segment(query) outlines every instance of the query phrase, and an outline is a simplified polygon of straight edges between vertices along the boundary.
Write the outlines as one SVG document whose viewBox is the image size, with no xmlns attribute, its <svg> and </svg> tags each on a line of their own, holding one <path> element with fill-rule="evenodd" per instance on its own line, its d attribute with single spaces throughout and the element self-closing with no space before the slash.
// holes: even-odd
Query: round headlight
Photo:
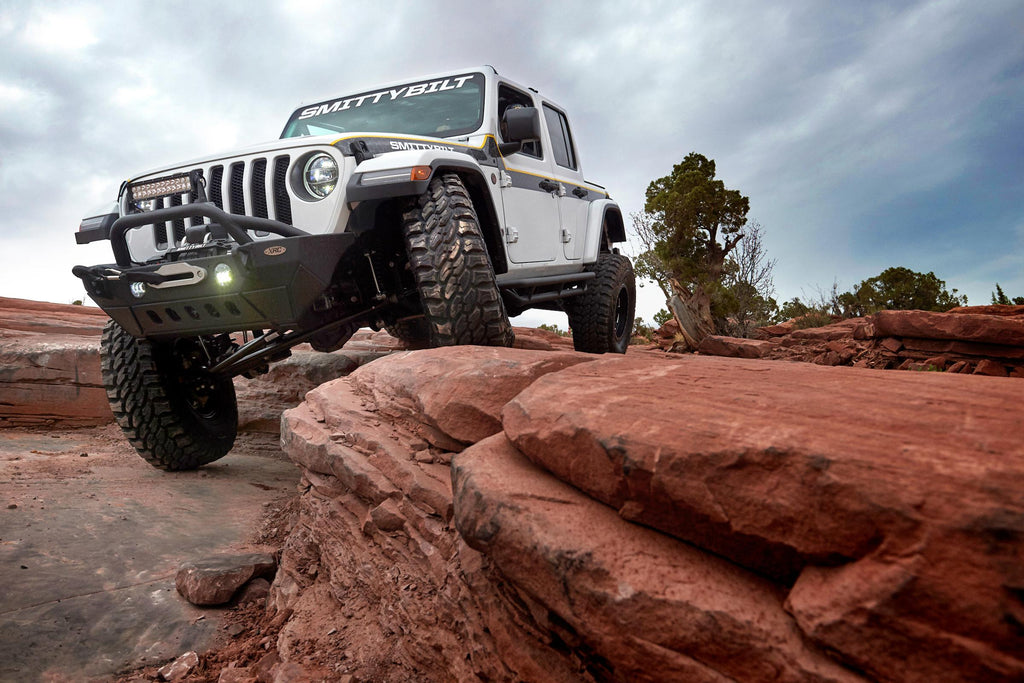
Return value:
<svg viewBox="0 0 1024 683">
<path fill-rule="evenodd" d="M 316 198 L 325 198 L 334 190 L 337 184 L 339 175 L 338 165 L 332 157 L 324 153 L 319 153 L 311 157 L 306 163 L 303 174 L 303 183 L 306 191 Z"/>
</svg>

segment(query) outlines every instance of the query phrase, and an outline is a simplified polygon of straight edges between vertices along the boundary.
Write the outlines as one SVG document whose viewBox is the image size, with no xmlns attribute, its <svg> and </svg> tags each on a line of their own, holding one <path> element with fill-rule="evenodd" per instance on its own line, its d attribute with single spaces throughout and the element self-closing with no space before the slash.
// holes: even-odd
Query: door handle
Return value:
<svg viewBox="0 0 1024 683">
<path fill-rule="evenodd" d="M 577 186 L 573 190 L 573 194 L 579 198 L 582 199 L 586 198 L 588 194 L 588 191 L 581 188 Z"/>
<path fill-rule="evenodd" d="M 559 184 L 555 182 L 544 179 L 539 182 L 539 188 L 547 192 L 557 192 L 559 188 Z"/>
</svg>

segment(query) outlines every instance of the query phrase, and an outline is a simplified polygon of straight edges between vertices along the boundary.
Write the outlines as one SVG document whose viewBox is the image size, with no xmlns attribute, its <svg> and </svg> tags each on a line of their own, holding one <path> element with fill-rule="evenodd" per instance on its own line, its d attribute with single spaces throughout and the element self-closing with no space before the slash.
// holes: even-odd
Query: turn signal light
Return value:
<svg viewBox="0 0 1024 683">
<path fill-rule="evenodd" d="M 430 166 L 415 166 L 411 168 L 410 179 L 414 181 L 426 180 L 430 177 L 432 170 Z"/>
</svg>

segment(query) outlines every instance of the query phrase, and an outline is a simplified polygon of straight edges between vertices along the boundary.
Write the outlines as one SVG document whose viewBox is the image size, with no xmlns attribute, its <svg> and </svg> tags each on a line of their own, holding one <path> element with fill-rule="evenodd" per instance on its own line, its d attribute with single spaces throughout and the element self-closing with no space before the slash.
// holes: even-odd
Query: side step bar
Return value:
<svg viewBox="0 0 1024 683">
<path fill-rule="evenodd" d="M 500 282 L 499 287 L 503 297 L 510 308 L 526 309 L 540 303 L 553 301 L 581 294 L 584 290 L 583 284 L 595 278 L 596 274 L 591 271 L 571 274 L 525 278 Z"/>
</svg>

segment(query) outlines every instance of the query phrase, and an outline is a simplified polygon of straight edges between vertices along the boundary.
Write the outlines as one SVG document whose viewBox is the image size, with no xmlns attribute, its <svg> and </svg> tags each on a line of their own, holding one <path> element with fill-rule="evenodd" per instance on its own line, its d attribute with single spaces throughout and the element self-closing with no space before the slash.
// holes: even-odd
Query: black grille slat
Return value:
<svg viewBox="0 0 1024 683">
<path fill-rule="evenodd" d="M 274 159 L 274 170 L 273 189 L 274 195 L 275 217 L 278 221 L 292 225 L 292 217 L 290 207 L 290 200 L 287 189 L 287 176 L 290 156 L 281 156 Z"/>
<path fill-rule="evenodd" d="M 193 215 L 189 217 L 189 223 L 190 227 L 201 225 L 205 222 L 201 215 Z M 196 203 L 199 197 L 198 186 L 194 185 L 190 191 L 189 196 L 189 203 Z M 203 178 L 203 174 L 202 170 L 198 170 L 197 174 L 201 183 Z"/>
<path fill-rule="evenodd" d="M 155 230 L 155 241 L 158 248 L 166 248 L 167 242 L 168 241 L 167 236 L 166 223 L 164 222 L 153 223 Z M 163 198 L 157 198 L 155 201 L 155 209 L 160 209 L 165 208 L 165 203 Z"/>
<path fill-rule="evenodd" d="M 244 174 L 244 162 L 236 162 L 230 166 L 230 213 L 237 215 L 245 215 L 244 188 L 243 180 Z"/>
<path fill-rule="evenodd" d="M 184 238 L 185 234 L 185 222 L 183 217 L 172 221 L 174 240 L 175 244 L 180 244 Z M 170 207 L 182 206 L 182 195 L 177 194 L 170 197 Z"/>
<path fill-rule="evenodd" d="M 252 211 L 254 216 L 261 218 L 268 218 L 266 190 L 266 184 L 265 186 L 267 160 L 262 158 L 254 161 L 252 167 L 252 175 L 250 187 L 250 192 L 252 199 Z"/>
<path fill-rule="evenodd" d="M 223 166 L 218 165 L 211 168 L 211 179 L 209 189 L 209 198 L 214 204 L 218 208 L 223 210 L 224 207 L 222 195 L 223 175 Z"/>
</svg>

